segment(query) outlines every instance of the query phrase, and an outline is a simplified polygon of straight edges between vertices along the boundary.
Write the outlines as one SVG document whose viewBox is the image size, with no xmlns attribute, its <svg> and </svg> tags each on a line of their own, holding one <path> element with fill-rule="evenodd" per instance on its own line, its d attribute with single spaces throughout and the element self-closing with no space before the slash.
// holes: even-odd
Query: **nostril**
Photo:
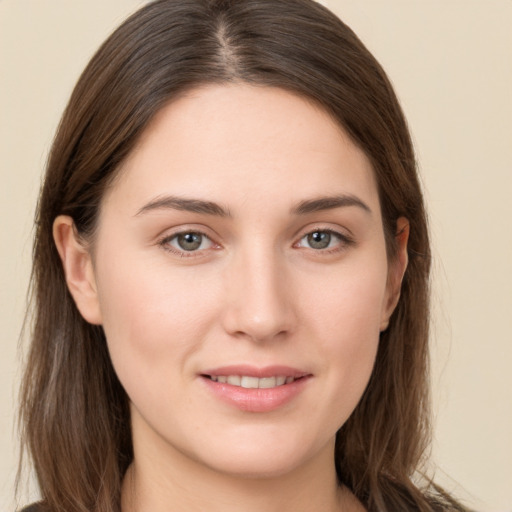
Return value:
<svg viewBox="0 0 512 512">
<path fill-rule="evenodd" d="M 241 340 L 246 339 L 259 342 L 282 340 L 295 330 L 296 319 L 293 300 L 280 282 L 277 286 L 276 279 L 266 278 L 264 274 L 256 276 L 252 275 L 249 279 L 242 277 L 234 281 L 228 292 L 226 302 L 223 306 L 221 316 L 221 321 L 226 332 L 232 336 Z"/>
</svg>

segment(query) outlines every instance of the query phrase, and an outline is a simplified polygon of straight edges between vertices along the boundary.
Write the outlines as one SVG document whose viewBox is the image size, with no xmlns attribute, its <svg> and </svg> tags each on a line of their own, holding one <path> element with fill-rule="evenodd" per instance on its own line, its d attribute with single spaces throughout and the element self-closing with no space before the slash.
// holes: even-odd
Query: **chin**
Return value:
<svg viewBox="0 0 512 512">
<path fill-rule="evenodd" d="M 283 477 L 293 472 L 301 465 L 299 460 L 295 460 L 295 458 L 279 456 L 278 457 L 266 456 L 262 456 L 250 458 L 244 458 L 243 454 L 235 455 L 232 458 L 221 461 L 215 461 L 215 464 L 209 465 L 210 469 L 220 474 L 228 475 L 238 478 L 252 480 L 274 479 Z"/>
<path fill-rule="evenodd" d="M 334 444 L 334 439 L 326 443 L 309 443 L 303 439 L 294 439 L 288 435 L 286 439 L 278 435 L 273 438 L 265 438 L 260 440 L 252 439 L 245 442 L 216 444 L 214 452 L 204 450 L 196 460 L 217 473 L 245 479 L 274 479 L 283 477 L 311 464 L 317 458 L 333 460 Z"/>
</svg>

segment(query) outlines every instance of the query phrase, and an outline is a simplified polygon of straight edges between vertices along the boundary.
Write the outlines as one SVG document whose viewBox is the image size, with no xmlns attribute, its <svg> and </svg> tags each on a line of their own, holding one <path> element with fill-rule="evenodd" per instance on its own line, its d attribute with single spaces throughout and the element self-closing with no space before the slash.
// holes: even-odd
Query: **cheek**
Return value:
<svg viewBox="0 0 512 512">
<path fill-rule="evenodd" d="M 384 266 L 382 271 L 370 272 L 363 267 L 361 271 L 356 270 L 338 280 L 339 285 L 331 285 L 328 292 L 316 297 L 312 316 L 319 346 L 324 355 L 323 361 L 325 373 L 329 382 L 329 388 L 332 394 L 326 398 L 326 407 L 328 400 L 337 404 L 333 408 L 339 415 L 336 420 L 339 426 L 346 421 L 362 396 L 372 372 L 379 343 L 382 309 L 386 295 L 386 274 Z"/>
<path fill-rule="evenodd" d="M 177 369 L 181 368 L 191 353 L 198 350 L 215 316 L 215 298 L 208 291 L 209 284 L 185 274 L 173 272 L 158 265 L 149 265 L 145 262 L 126 259 L 110 268 L 104 267 L 99 269 L 98 291 L 103 320 L 103 326 L 113 364 L 123 385 L 129 390 L 131 382 L 150 382 L 158 375 L 178 374 Z M 174 369 L 169 368 L 169 360 L 175 365 Z M 112 261 L 105 257 L 105 261 Z"/>
<path fill-rule="evenodd" d="M 343 340 L 355 349 L 364 347 L 367 341 L 378 339 L 380 331 L 381 319 L 386 301 L 387 266 L 385 258 L 373 258 L 360 259 L 357 264 L 342 266 L 336 271 L 325 277 L 320 276 L 321 288 L 313 280 L 307 285 L 307 289 L 316 291 L 310 295 L 303 311 L 309 311 L 308 316 L 313 319 L 318 319 L 318 328 L 324 327 L 325 331 L 331 334 L 330 338 Z M 307 296 L 304 289 L 302 296 Z"/>
</svg>

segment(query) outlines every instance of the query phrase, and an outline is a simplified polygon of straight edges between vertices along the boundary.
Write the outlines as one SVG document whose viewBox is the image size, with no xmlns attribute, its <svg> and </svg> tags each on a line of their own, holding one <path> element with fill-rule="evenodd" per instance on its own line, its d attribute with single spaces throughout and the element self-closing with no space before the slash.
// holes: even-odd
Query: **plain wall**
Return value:
<svg viewBox="0 0 512 512">
<path fill-rule="evenodd" d="M 512 227 L 512 55 L 512 1 L 506 0 L 332 0 L 323 2 L 353 28 L 386 69 L 403 104 L 415 141 L 430 214 L 435 259 L 433 280 L 434 312 L 432 341 L 434 402 L 436 415 L 433 454 L 439 481 L 481 512 L 512 512 Z M 0 510 L 14 510 L 13 486 L 17 457 L 17 440 L 14 427 L 15 397 L 20 375 L 20 360 L 17 347 L 30 269 L 32 221 L 41 175 L 57 123 L 77 77 L 96 48 L 114 27 L 143 1 L 129 0 L 0 0 L 0 216 L 1 220 L 0 317 L 2 338 L 0 368 Z"/>
</svg>

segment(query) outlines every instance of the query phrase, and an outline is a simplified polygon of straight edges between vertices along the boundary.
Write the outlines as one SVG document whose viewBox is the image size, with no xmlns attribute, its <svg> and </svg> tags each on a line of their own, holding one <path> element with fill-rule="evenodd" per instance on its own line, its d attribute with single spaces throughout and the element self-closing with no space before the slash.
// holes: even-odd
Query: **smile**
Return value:
<svg viewBox="0 0 512 512">
<path fill-rule="evenodd" d="M 209 377 L 213 382 L 226 383 L 233 386 L 236 386 L 248 389 L 270 389 L 294 382 L 295 377 L 291 376 L 288 377 L 284 376 L 275 376 L 259 378 L 258 377 L 242 375 L 213 375 Z"/>
<path fill-rule="evenodd" d="M 258 413 L 264 413 L 277 410 L 296 399 L 307 389 L 311 386 L 313 374 L 307 371 L 287 366 L 277 365 L 262 367 L 242 364 L 219 367 L 203 371 L 199 375 L 207 390 L 214 396 L 230 406 L 245 412 Z"/>
</svg>

